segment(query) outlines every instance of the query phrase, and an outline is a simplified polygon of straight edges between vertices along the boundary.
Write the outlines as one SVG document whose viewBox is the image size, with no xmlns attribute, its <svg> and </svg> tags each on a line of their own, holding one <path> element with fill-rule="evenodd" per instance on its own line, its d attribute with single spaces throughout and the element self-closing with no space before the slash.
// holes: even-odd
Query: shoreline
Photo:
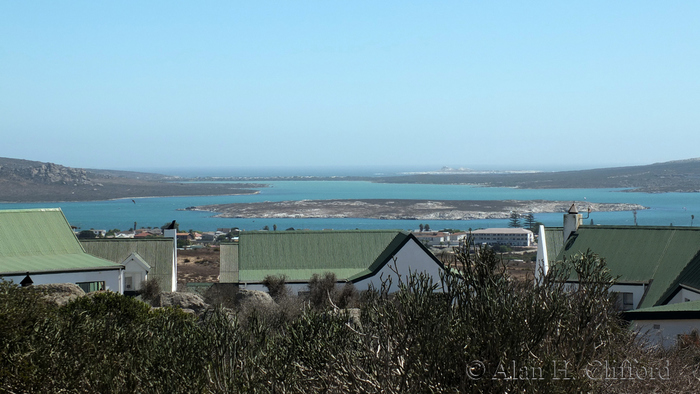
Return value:
<svg viewBox="0 0 700 394">
<path fill-rule="evenodd" d="M 71 203 L 89 202 L 112 201 L 133 199 L 164 198 L 187 197 L 205 197 L 228 196 L 253 195 L 260 194 L 259 190 L 249 193 L 237 193 L 215 194 L 191 194 L 177 195 L 145 196 L 133 197 L 135 196 L 124 197 L 120 197 L 105 199 L 98 199 L 68 200 L 58 200 L 36 201 L 0 201 L 0 204 L 40 204 Z"/>
</svg>

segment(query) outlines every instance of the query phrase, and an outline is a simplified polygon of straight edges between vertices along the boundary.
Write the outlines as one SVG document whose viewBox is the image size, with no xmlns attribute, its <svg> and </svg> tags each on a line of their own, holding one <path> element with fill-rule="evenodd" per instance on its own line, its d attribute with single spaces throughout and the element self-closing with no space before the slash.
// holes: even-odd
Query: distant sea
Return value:
<svg viewBox="0 0 700 394">
<path fill-rule="evenodd" d="M 470 221 L 347 219 L 254 219 L 214 218 L 214 213 L 177 210 L 192 206 L 244 202 L 252 202 L 317 199 L 408 199 L 461 200 L 537 200 L 586 201 L 604 203 L 637 203 L 651 208 L 637 212 L 638 225 L 691 226 L 691 215 L 695 215 L 694 226 L 700 226 L 700 193 L 675 193 L 655 194 L 622 192 L 618 189 L 529 189 L 495 188 L 461 185 L 386 184 L 361 181 L 257 181 L 271 185 L 254 195 L 228 196 L 150 198 L 128 199 L 88 202 L 40 203 L 0 203 L 0 209 L 61 207 L 71 224 L 84 229 L 112 229 L 129 230 L 136 221 L 138 227 L 158 227 L 177 219 L 181 229 L 209 231 L 225 227 L 237 227 L 247 230 L 259 230 L 266 226 L 277 225 L 278 231 L 289 228 L 302 229 L 416 229 L 421 224 L 429 224 L 432 229 L 452 228 L 464 230 L 493 227 L 507 227 L 507 220 L 474 220 Z M 632 212 L 592 212 L 583 223 L 633 225 L 634 217 Z M 549 226 L 562 226 L 562 213 L 535 214 L 535 219 Z M 222 172 L 220 176 L 232 176 Z M 354 171 L 351 175 L 361 175 Z M 253 171 L 248 176 L 256 176 Z M 308 175 L 323 175 L 318 173 Z"/>
</svg>

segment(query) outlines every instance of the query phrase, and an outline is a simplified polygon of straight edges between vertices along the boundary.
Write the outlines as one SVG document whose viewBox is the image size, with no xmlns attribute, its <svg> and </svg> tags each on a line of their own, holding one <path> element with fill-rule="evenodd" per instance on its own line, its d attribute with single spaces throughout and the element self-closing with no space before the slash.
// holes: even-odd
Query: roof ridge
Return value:
<svg viewBox="0 0 700 394">
<path fill-rule="evenodd" d="M 663 250 L 659 256 L 659 259 L 657 260 L 655 269 L 652 275 L 652 279 L 655 278 L 662 261 L 667 252 L 672 239 L 673 239 L 676 233 L 676 229 L 672 230 L 670 235 L 667 240 Z M 682 272 L 682 270 L 678 273 Z"/>
</svg>

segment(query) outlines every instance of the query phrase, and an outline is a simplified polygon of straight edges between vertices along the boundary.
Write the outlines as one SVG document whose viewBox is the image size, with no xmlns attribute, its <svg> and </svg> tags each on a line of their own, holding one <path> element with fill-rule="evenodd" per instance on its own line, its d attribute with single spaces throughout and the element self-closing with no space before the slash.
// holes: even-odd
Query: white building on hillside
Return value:
<svg viewBox="0 0 700 394">
<path fill-rule="evenodd" d="M 489 229 L 483 229 L 472 231 L 472 235 L 474 239 L 474 244 L 502 245 L 515 246 L 531 246 L 534 242 L 534 235 L 532 231 L 521 228 L 491 228 Z"/>
</svg>

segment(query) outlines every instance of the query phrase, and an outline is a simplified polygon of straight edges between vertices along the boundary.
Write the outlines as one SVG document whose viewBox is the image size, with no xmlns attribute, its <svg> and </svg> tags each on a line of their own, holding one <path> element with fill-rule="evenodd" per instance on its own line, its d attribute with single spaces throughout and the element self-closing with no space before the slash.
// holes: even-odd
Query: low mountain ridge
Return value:
<svg viewBox="0 0 700 394">
<path fill-rule="evenodd" d="M 400 176 L 384 177 L 374 180 L 378 182 L 393 183 L 450 184 L 477 184 L 493 187 L 512 187 L 534 189 L 575 188 L 622 188 L 628 191 L 654 193 L 673 192 L 700 192 L 700 158 L 688 159 L 637 166 L 604 168 L 572 171 L 492 174 L 420 174 Z"/>
<path fill-rule="evenodd" d="M 90 201 L 126 198 L 212 195 L 232 195 L 257 193 L 256 189 L 266 186 L 259 184 L 198 184 L 182 182 L 175 182 L 176 178 L 163 175 L 123 171 L 95 170 L 68 167 L 52 163 L 6 158 L 0 158 L 0 202 L 45 202 L 68 201 Z"/>
</svg>

